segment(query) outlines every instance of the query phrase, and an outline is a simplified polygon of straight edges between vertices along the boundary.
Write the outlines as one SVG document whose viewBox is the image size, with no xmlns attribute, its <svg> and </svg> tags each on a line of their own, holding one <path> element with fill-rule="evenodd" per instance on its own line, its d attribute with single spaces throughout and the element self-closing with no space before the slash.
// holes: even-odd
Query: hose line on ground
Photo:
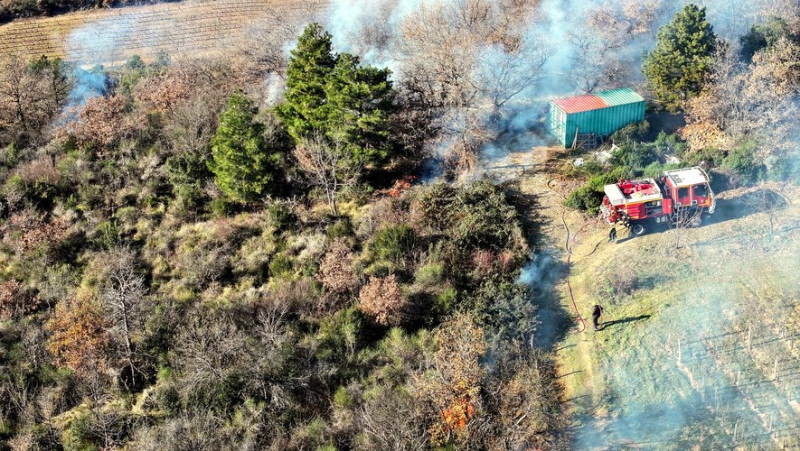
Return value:
<svg viewBox="0 0 800 451">
<path fill-rule="evenodd" d="M 567 269 L 566 282 L 573 307 L 576 313 L 577 317 L 581 324 L 581 329 L 576 332 L 580 333 L 586 330 L 586 323 L 577 306 L 573 291 L 571 287 L 569 272 L 570 262 L 571 262 L 572 250 L 571 241 L 573 244 L 578 235 L 586 226 L 586 222 L 574 236 L 570 237 L 570 231 L 564 217 L 564 212 L 562 211 L 561 219 L 566 231 L 565 249 L 567 253 Z"/>
</svg>

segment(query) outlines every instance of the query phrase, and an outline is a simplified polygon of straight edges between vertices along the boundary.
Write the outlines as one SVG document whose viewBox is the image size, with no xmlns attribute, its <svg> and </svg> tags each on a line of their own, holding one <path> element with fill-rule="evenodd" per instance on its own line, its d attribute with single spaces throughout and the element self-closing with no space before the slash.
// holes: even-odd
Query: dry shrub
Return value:
<svg viewBox="0 0 800 451">
<path fill-rule="evenodd" d="M 309 278 L 304 278 L 297 281 L 280 280 L 275 282 L 270 285 L 270 290 L 266 297 L 267 301 L 258 301 L 261 302 L 267 302 L 286 307 L 289 312 L 297 312 L 305 320 L 314 321 L 322 317 L 325 313 L 318 302 L 319 294 L 315 288 L 313 279 Z M 260 303 L 256 303 L 256 309 L 263 309 Z"/>
<path fill-rule="evenodd" d="M 42 217 L 38 215 L 31 209 L 27 209 L 11 216 L 5 228 L 3 242 L 13 249 L 18 254 L 22 254 L 38 246 L 44 242 L 49 244 L 58 242 L 64 239 L 67 234 L 68 224 L 66 220 L 62 219 L 55 219 L 49 222 L 44 221 Z"/>
<path fill-rule="evenodd" d="M 407 302 L 402 293 L 395 275 L 391 275 L 384 278 L 371 277 L 368 283 L 361 290 L 359 295 L 360 301 L 360 307 L 362 311 L 374 318 L 377 323 L 386 326 L 400 324 L 403 320 Z"/>
<path fill-rule="evenodd" d="M 495 274 L 505 274 L 513 268 L 514 256 L 511 251 L 505 250 L 499 253 L 491 250 L 481 249 L 475 249 L 472 254 L 472 261 L 476 275 L 479 277 L 486 277 Z"/>
<path fill-rule="evenodd" d="M 52 158 L 48 156 L 43 156 L 27 163 L 19 167 L 15 172 L 26 185 L 30 185 L 45 184 L 53 186 L 61 186 L 63 179 L 58 168 Z"/>
<path fill-rule="evenodd" d="M 483 277 L 490 275 L 493 272 L 496 255 L 492 250 L 476 249 L 472 254 L 472 262 L 477 275 Z"/>
<path fill-rule="evenodd" d="M 486 388 L 483 393 L 486 399 L 491 433 L 483 437 L 484 442 L 483 447 L 490 449 L 561 449 L 554 433 L 562 427 L 563 416 L 558 408 L 561 390 L 556 378 L 554 362 L 544 353 L 534 349 L 517 348 L 498 352 L 492 372 L 488 379 Z"/>
<path fill-rule="evenodd" d="M 40 300 L 38 297 L 25 292 L 21 283 L 15 280 L 11 280 L 0 284 L 0 319 L 18 318 L 34 311 L 40 306 Z"/>
<path fill-rule="evenodd" d="M 102 146 L 109 146 L 118 142 L 123 139 L 132 135 L 138 127 L 147 122 L 127 113 L 128 99 L 123 95 L 115 95 L 107 97 L 98 97 L 88 100 L 80 114 L 78 120 L 71 124 L 67 131 L 73 134 L 80 146 L 88 144 Z"/>
<path fill-rule="evenodd" d="M 704 121 L 697 119 L 690 119 L 688 124 L 679 131 L 679 135 L 682 139 L 686 140 L 691 149 L 703 149 L 711 147 L 716 148 L 729 149 L 732 145 L 732 140 L 720 129 L 715 125 L 709 121 Z"/>
<path fill-rule="evenodd" d="M 461 438 L 471 433 L 467 425 L 476 417 L 481 415 L 481 385 L 486 373 L 479 361 L 485 354 L 487 347 L 483 331 L 469 315 L 462 314 L 455 317 L 438 329 L 435 336 L 438 348 L 433 357 L 433 365 L 431 370 L 414 374 L 413 391 L 418 400 L 424 405 L 423 409 L 431 424 L 429 431 L 433 443 L 443 445 L 454 438 Z"/>
<path fill-rule="evenodd" d="M 395 198 L 388 197 L 378 200 L 370 205 L 364 214 L 360 215 L 357 225 L 356 234 L 363 239 L 367 239 L 388 224 L 401 224 L 405 223 L 415 228 L 415 221 L 411 220 L 407 211 L 400 200 Z"/>
<path fill-rule="evenodd" d="M 352 268 L 353 255 L 345 240 L 340 239 L 333 242 L 328 252 L 321 261 L 319 275 L 319 279 L 329 291 L 338 294 L 345 294 L 357 288 L 359 284 L 359 282 Z"/>
</svg>

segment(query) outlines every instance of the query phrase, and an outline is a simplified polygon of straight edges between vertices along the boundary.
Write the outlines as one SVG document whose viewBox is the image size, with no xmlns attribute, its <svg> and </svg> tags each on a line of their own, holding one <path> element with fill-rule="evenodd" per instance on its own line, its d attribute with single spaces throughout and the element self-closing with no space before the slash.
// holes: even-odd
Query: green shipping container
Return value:
<svg viewBox="0 0 800 451">
<path fill-rule="evenodd" d="M 603 92 L 553 100 L 550 104 L 549 122 L 551 131 L 558 140 L 566 147 L 570 147 L 575 139 L 576 132 L 582 135 L 594 133 L 598 139 L 604 138 L 627 125 L 633 123 L 643 121 L 645 117 L 645 101 L 640 95 L 628 88 L 621 88 Z"/>
</svg>

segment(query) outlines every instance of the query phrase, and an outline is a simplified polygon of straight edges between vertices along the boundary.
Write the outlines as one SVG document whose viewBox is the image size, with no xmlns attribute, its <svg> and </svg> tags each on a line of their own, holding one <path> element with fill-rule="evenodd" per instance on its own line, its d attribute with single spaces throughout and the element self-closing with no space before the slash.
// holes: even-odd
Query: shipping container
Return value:
<svg viewBox="0 0 800 451">
<path fill-rule="evenodd" d="M 551 131 L 558 140 L 566 147 L 571 147 L 576 140 L 587 139 L 599 141 L 629 124 L 643 121 L 645 117 L 645 101 L 640 95 L 628 88 L 621 88 L 597 93 L 552 100 L 550 104 L 549 123 Z"/>
</svg>

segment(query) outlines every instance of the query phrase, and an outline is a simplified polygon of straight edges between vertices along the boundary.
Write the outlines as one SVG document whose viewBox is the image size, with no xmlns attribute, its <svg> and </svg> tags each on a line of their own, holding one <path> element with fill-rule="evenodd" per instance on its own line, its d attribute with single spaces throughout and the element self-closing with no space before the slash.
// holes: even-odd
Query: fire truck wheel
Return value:
<svg viewBox="0 0 800 451">
<path fill-rule="evenodd" d="M 690 226 L 695 228 L 700 227 L 701 223 L 702 223 L 702 219 L 701 215 L 697 215 L 692 218 Z"/>
<path fill-rule="evenodd" d="M 641 224 L 636 224 L 632 225 L 631 230 L 632 234 L 636 236 L 639 236 L 643 234 L 645 230 L 645 227 Z"/>
</svg>

